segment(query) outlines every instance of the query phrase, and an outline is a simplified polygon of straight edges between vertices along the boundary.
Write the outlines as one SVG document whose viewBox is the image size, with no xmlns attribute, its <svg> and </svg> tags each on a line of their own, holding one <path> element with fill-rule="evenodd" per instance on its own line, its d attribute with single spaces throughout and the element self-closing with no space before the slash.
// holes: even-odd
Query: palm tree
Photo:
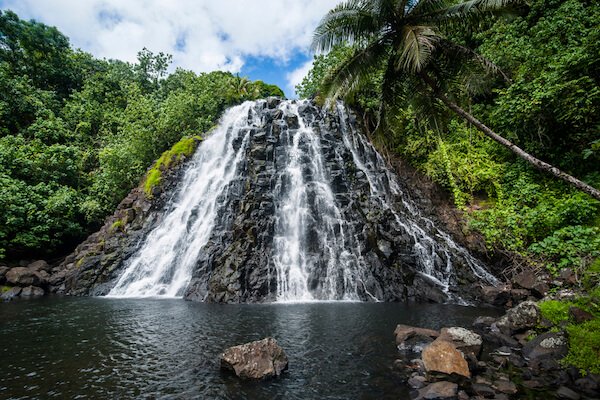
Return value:
<svg viewBox="0 0 600 400">
<path fill-rule="evenodd" d="M 468 48 L 457 44 L 446 38 L 442 33 L 453 28 L 476 29 L 483 20 L 506 13 L 511 7 L 520 5 L 520 0 L 470 0 L 457 3 L 451 0 L 347 0 L 328 12 L 316 29 L 312 45 L 316 51 L 328 51 L 337 44 L 351 43 L 355 49 L 353 54 L 325 78 L 324 87 L 327 97 L 334 99 L 352 94 L 367 81 L 370 73 L 381 66 L 385 69 L 382 87 L 382 105 L 410 99 L 423 94 L 443 103 L 452 111 L 466 120 L 486 135 L 535 167 L 556 177 L 599 200 L 600 196 L 599 190 L 524 151 L 515 144 L 494 132 L 490 128 L 459 106 L 448 91 L 449 85 L 458 74 L 463 73 L 475 64 L 483 66 L 486 71 L 496 73 L 509 80 L 493 63 Z"/>
</svg>

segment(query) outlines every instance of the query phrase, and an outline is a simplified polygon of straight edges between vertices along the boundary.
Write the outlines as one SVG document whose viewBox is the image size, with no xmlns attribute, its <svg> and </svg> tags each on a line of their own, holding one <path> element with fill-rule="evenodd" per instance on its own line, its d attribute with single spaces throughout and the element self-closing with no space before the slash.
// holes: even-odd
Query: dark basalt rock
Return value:
<svg viewBox="0 0 600 400">
<path fill-rule="evenodd" d="M 277 292 L 277 277 L 273 257 L 277 202 L 273 195 L 279 171 L 285 167 L 285 154 L 281 148 L 302 123 L 313 128 L 319 139 L 326 173 L 341 216 L 347 225 L 343 227 L 348 245 L 357 251 L 369 270 L 357 285 L 357 295 L 361 300 L 447 302 L 460 298 L 468 300 L 478 298 L 478 292 L 472 289 L 482 282 L 465 260 L 462 250 L 447 245 L 431 259 L 438 270 L 445 270 L 450 263 L 448 291 L 442 290 L 439 284 L 420 271 L 419 255 L 415 249 L 415 235 L 406 226 L 416 224 L 434 240 L 440 240 L 436 230 L 413 209 L 407 209 L 401 193 L 397 195 L 385 194 L 387 209 L 372 195 L 369 179 L 354 163 L 353 155 L 344 142 L 344 124 L 339 115 L 321 109 L 310 103 L 301 104 L 298 111 L 303 121 L 281 108 L 281 99 L 270 98 L 255 105 L 255 109 L 260 115 L 260 124 L 247 127 L 250 137 L 240 169 L 241 173 L 228 185 L 226 198 L 222 199 L 209 240 L 200 253 L 184 296 L 187 300 L 227 303 L 273 301 Z M 127 262 L 151 230 L 162 222 L 164 205 L 172 198 L 184 168 L 183 163 L 177 168 L 163 172 L 162 183 L 152 198 L 148 198 L 141 188 L 134 189 L 121 203 L 99 232 L 92 234 L 49 277 L 52 292 L 74 295 L 102 295 L 109 292 Z M 323 226 L 318 217 L 307 221 L 305 244 L 308 260 L 314 267 L 308 280 L 309 288 L 317 294 L 324 289 L 324 276 L 319 271 L 326 269 L 316 233 Z M 371 149 L 361 143 L 358 150 L 364 153 L 365 163 L 376 166 L 381 158 Z M 314 211 L 318 206 L 318 187 L 307 185 L 308 207 Z M 306 180 L 310 181 L 312 172 L 308 167 L 301 170 Z M 380 181 L 390 183 L 387 175 L 379 170 Z M 232 144 L 239 150 L 243 144 L 240 139 Z M 393 210 L 405 221 L 399 224 Z M 300 149 L 308 145 L 300 140 Z M 353 122 L 354 116 L 350 113 L 348 120 Z M 306 158 L 301 161 L 308 163 L 314 161 Z M 282 180 L 284 186 L 291 183 Z"/>
</svg>

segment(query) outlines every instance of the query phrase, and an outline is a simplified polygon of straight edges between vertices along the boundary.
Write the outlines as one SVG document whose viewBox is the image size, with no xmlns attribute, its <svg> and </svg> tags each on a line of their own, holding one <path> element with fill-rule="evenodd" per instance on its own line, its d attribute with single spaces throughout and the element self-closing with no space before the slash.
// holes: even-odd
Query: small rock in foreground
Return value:
<svg viewBox="0 0 600 400">
<path fill-rule="evenodd" d="M 288 366 L 288 358 L 283 350 L 277 343 L 275 339 L 269 337 L 264 339 L 228 348 L 220 355 L 221 368 L 227 370 L 233 371 L 238 377 L 248 379 L 264 379 L 279 376 Z"/>
</svg>

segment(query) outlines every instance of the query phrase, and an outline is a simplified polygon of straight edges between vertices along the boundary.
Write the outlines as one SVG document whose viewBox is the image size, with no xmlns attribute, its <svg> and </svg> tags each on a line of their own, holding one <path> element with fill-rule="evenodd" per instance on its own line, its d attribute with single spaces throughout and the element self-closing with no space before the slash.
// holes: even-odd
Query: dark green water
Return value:
<svg viewBox="0 0 600 400">
<path fill-rule="evenodd" d="M 102 399 L 107 398 L 290 399 L 388 399 L 408 398 L 406 389 L 392 370 L 393 361 L 398 358 L 393 333 L 396 324 L 401 323 L 434 328 L 451 325 L 468 327 L 477 315 L 492 314 L 492 310 L 446 305 L 417 305 L 358 303 L 322 303 L 254 305 L 216 305 L 186 302 L 179 300 L 77 298 L 46 298 L 0 305 L 0 399 L 55 398 Z M 265 337 L 274 336 L 287 353 L 290 361 L 288 372 L 281 379 L 256 383 L 243 382 L 219 370 L 218 356 L 226 347 Z"/>
</svg>

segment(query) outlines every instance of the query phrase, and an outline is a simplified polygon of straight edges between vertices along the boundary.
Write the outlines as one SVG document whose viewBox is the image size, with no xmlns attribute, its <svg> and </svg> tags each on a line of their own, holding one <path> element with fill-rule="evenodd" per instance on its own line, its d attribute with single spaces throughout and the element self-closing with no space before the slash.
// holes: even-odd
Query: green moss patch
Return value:
<svg viewBox="0 0 600 400">
<path fill-rule="evenodd" d="M 569 338 L 569 352 L 563 360 L 564 363 L 572 365 L 580 369 L 584 373 L 588 372 L 596 374 L 600 374 L 600 318 L 595 319 L 579 324 L 575 324 L 567 326 L 567 331 Z"/>
<path fill-rule="evenodd" d="M 569 319 L 569 308 L 574 303 L 555 300 L 549 300 L 540 303 L 539 305 L 542 316 L 551 322 L 555 325 L 559 325 L 560 323 Z"/>
<path fill-rule="evenodd" d="M 184 137 L 171 148 L 163 153 L 147 174 L 144 183 L 144 190 L 147 196 L 152 197 L 152 189 L 161 183 L 162 172 L 170 167 L 179 163 L 183 156 L 189 157 L 195 150 L 199 141 L 201 140 L 201 136 L 195 136 L 191 137 Z"/>
</svg>

